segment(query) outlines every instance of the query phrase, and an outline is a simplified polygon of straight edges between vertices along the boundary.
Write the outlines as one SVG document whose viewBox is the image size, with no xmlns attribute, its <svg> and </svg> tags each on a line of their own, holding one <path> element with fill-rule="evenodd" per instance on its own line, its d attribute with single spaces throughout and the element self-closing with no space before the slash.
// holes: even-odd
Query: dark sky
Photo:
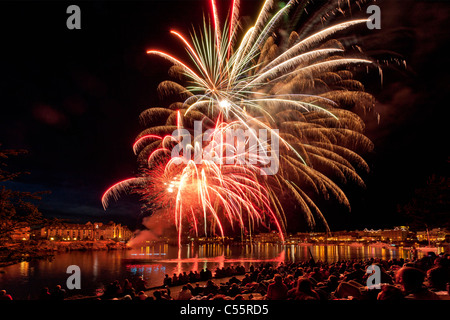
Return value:
<svg viewBox="0 0 450 320">
<path fill-rule="evenodd" d="M 51 194 L 44 197 L 40 206 L 45 215 L 74 219 L 123 222 L 135 225 L 140 208 L 136 199 L 126 197 L 110 207 L 107 212 L 103 211 L 100 200 L 102 193 L 115 182 L 135 175 L 137 166 L 131 147 L 137 134 L 143 129 L 139 124 L 138 115 L 146 108 L 159 103 L 156 93 L 157 84 L 168 78 L 167 71 L 171 64 L 145 54 L 148 48 L 164 49 L 182 55 L 182 46 L 168 33 L 172 27 L 187 34 L 191 27 L 202 24 L 202 14 L 208 10 L 208 1 L 166 1 L 97 1 L 63 2 L 59 1 L 37 2 L 18 1 L 1 3 L 0 33 L 1 37 L 0 64 L 0 142 L 3 148 L 25 148 L 30 153 L 10 164 L 31 172 L 10 186 L 27 191 L 50 190 Z M 430 174 L 444 172 L 448 155 L 447 96 L 450 88 L 448 78 L 448 51 L 443 48 L 449 41 L 449 5 L 445 2 L 393 0 L 377 1 L 381 8 L 382 29 L 374 32 L 377 40 L 366 41 L 362 47 L 393 52 L 407 61 L 407 69 L 386 67 L 383 85 L 376 81 L 368 87 L 379 101 L 377 109 L 381 116 L 380 124 L 369 123 L 367 134 L 375 142 L 375 151 L 367 157 L 372 170 L 366 177 L 367 190 L 347 189 L 353 207 L 351 213 L 328 212 L 336 229 L 391 226 L 402 222 L 396 212 L 396 206 L 409 200 L 415 188 L 422 186 Z M 67 30 L 66 25 L 66 7 L 77 3 L 81 9 L 81 30 Z M 244 0 L 243 14 L 250 17 L 257 14 L 261 2 Z"/>
</svg>

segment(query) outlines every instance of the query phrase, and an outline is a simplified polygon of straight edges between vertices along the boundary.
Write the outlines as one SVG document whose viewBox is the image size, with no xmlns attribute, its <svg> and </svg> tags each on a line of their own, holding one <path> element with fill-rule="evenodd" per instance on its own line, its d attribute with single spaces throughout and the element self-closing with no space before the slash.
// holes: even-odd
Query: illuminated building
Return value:
<svg viewBox="0 0 450 320">
<path fill-rule="evenodd" d="M 418 231 L 416 234 L 418 242 L 419 241 L 424 241 L 437 242 L 444 241 L 449 232 L 447 230 L 440 228 L 435 228 L 428 231 Z"/>
<path fill-rule="evenodd" d="M 94 222 L 94 223 L 89 222 L 85 224 L 62 223 L 57 225 L 44 227 L 40 229 L 40 237 L 44 239 L 53 240 L 75 241 L 80 240 L 107 240 L 114 239 L 122 241 L 128 241 L 132 236 L 132 232 L 125 226 L 111 222 L 107 224 Z"/>
</svg>

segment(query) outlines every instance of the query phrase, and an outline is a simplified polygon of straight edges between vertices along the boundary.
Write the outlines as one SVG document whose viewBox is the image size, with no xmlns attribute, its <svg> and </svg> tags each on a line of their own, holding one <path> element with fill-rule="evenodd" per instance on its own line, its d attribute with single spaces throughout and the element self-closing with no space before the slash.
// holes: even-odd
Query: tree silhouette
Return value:
<svg viewBox="0 0 450 320">
<path fill-rule="evenodd" d="M 8 241 L 12 233 L 16 230 L 24 226 L 28 226 L 31 227 L 35 225 L 42 224 L 45 220 L 40 212 L 36 203 L 41 200 L 43 195 L 49 191 L 35 192 L 16 191 L 8 188 L 3 184 L 8 181 L 11 181 L 24 174 L 28 174 L 28 172 L 9 172 L 6 161 L 12 156 L 19 156 L 27 153 L 27 150 L 17 150 L 9 149 L 7 150 L 0 150 L 0 236 L 1 234 L 0 241 Z"/>
<path fill-rule="evenodd" d="M 403 214 L 408 221 L 412 229 L 421 230 L 428 228 L 450 228 L 450 214 L 449 210 L 450 194 L 449 187 L 450 179 L 447 177 L 434 174 L 429 177 L 425 186 L 421 188 L 416 189 L 413 197 L 410 202 L 403 206 L 399 206 L 399 211 Z"/>
</svg>

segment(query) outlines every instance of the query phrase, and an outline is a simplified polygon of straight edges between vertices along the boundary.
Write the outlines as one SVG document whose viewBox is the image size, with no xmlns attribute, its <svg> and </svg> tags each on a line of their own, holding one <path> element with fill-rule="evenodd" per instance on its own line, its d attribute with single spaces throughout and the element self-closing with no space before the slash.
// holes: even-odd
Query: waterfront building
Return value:
<svg viewBox="0 0 450 320">
<path fill-rule="evenodd" d="M 435 228 L 428 231 L 417 231 L 416 236 L 418 241 L 424 241 L 437 242 L 441 242 L 446 240 L 446 235 L 448 239 L 448 236 L 449 232 L 445 229 L 439 228 Z"/>
<path fill-rule="evenodd" d="M 382 231 L 381 232 L 381 241 L 389 242 L 400 242 L 409 240 L 413 238 L 414 237 L 414 233 L 412 233 L 409 229 L 409 227 L 403 226 L 398 226 L 400 227 L 396 227 L 393 229 L 386 229 Z"/>
<path fill-rule="evenodd" d="M 266 243 L 277 243 L 281 241 L 281 237 L 280 236 L 277 232 L 273 231 L 268 233 L 263 233 L 255 234 L 253 237 L 253 241 L 257 242 Z"/>
<path fill-rule="evenodd" d="M 356 231 L 361 239 L 367 241 L 395 242 L 411 241 L 415 240 L 415 233 L 409 230 L 409 227 L 405 226 L 398 226 L 391 229 L 380 229 L 376 230 L 370 229 L 371 230 L 365 229 L 362 231 Z"/>
<path fill-rule="evenodd" d="M 360 239 L 361 239 L 368 242 L 376 242 L 381 241 L 381 234 L 382 230 L 381 229 L 377 230 L 371 229 L 370 230 L 366 228 L 367 229 L 365 229 L 361 231 L 356 231 Z"/>
<path fill-rule="evenodd" d="M 89 240 L 91 241 L 96 240 L 108 240 L 113 239 L 121 241 L 127 241 L 132 238 L 133 233 L 127 227 L 120 224 L 117 224 L 112 221 L 106 224 L 95 222 L 93 223 L 89 222 L 85 224 L 63 223 L 44 227 L 39 230 L 40 238 L 50 240 L 62 240 L 66 241 Z"/>
</svg>

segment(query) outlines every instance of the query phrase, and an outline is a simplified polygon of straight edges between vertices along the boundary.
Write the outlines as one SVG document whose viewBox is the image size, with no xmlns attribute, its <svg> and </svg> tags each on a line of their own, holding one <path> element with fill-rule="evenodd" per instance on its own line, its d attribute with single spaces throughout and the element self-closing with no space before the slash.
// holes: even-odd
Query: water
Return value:
<svg viewBox="0 0 450 320">
<path fill-rule="evenodd" d="M 265 261 L 269 261 L 275 265 L 283 261 L 293 261 L 309 259 L 312 255 L 314 259 L 331 262 L 346 259 L 362 259 L 374 257 L 386 259 L 397 258 L 409 258 L 409 250 L 401 248 L 386 248 L 371 246 L 325 245 L 311 245 L 307 246 L 297 245 L 262 244 L 238 246 L 234 245 L 207 244 L 203 245 L 185 245 L 179 252 L 177 247 L 161 244 L 129 250 L 109 251 L 74 252 L 58 254 L 51 260 L 41 260 L 21 263 L 0 269 L 0 289 L 6 289 L 16 300 L 31 299 L 36 299 L 41 289 L 46 286 L 52 288 L 58 284 L 67 290 L 66 281 L 70 275 L 66 273 L 67 267 L 71 265 L 78 265 L 81 270 L 81 289 L 68 291 L 69 295 L 93 295 L 110 282 L 117 279 L 122 283 L 124 279 L 135 280 L 138 276 L 143 276 L 149 286 L 161 286 L 164 275 L 183 272 L 199 271 L 203 268 L 208 268 L 213 271 L 218 267 L 243 265 L 247 268 L 252 264 L 258 264 Z"/>
</svg>

